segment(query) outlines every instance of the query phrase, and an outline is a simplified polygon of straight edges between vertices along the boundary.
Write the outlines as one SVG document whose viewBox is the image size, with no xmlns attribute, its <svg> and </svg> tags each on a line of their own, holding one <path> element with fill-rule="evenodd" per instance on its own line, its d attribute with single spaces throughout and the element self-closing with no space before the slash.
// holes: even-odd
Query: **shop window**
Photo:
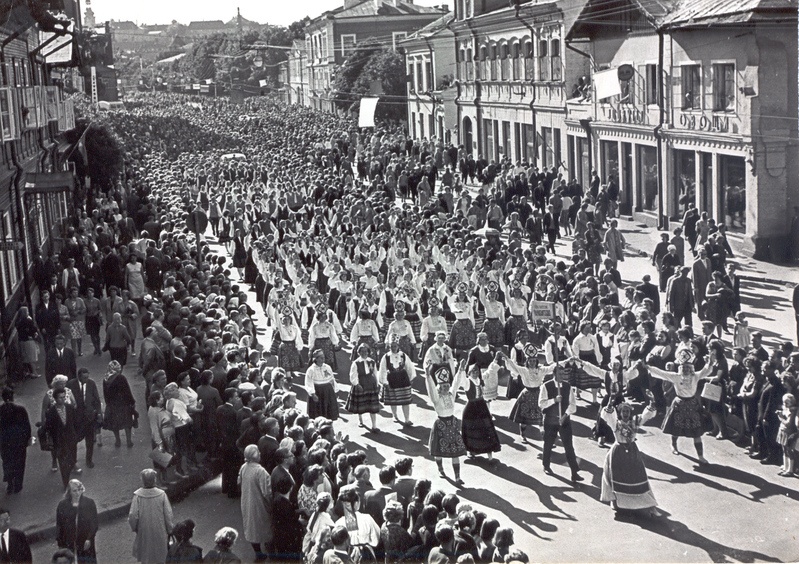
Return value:
<svg viewBox="0 0 799 564">
<path fill-rule="evenodd" d="M 645 68 L 645 82 L 646 86 L 645 97 L 645 103 L 648 105 L 656 105 L 658 102 L 658 67 L 654 64 L 647 64 Z"/>
<path fill-rule="evenodd" d="M 682 110 L 697 110 L 701 109 L 701 69 L 700 65 L 686 65 L 681 67 L 682 99 Z"/>
<path fill-rule="evenodd" d="M 659 209 L 658 194 L 658 176 L 657 153 L 656 147 L 643 146 L 639 146 L 637 164 L 638 168 L 637 172 L 638 196 L 638 206 L 641 211 L 657 213 Z"/>
<path fill-rule="evenodd" d="M 719 156 L 719 182 L 721 189 L 723 219 L 729 231 L 742 233 L 746 231 L 746 165 L 744 157 Z"/>
<path fill-rule="evenodd" d="M 714 111 L 734 111 L 735 107 L 735 64 L 713 64 L 713 89 Z"/>
<path fill-rule="evenodd" d="M 554 162 L 552 147 L 552 128 L 548 127 L 542 127 L 541 142 L 541 152 L 542 166 L 547 167 L 553 166 Z"/>
<path fill-rule="evenodd" d="M 688 202 L 696 202 L 696 152 L 687 150 L 675 150 L 674 154 L 675 176 L 677 180 L 677 189 L 674 195 L 680 217 L 686 212 Z"/>
</svg>

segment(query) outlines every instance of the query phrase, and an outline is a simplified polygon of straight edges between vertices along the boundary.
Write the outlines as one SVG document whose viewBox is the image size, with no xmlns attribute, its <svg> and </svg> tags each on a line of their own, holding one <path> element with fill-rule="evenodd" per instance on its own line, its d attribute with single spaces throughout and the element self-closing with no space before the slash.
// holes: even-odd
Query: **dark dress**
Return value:
<svg viewBox="0 0 799 564">
<path fill-rule="evenodd" d="M 16 493 L 22 490 L 26 461 L 27 447 L 30 440 L 32 431 L 27 411 L 24 407 L 7 402 L 0 406 L 0 459 L 2 457 L 3 479 L 7 484 L 8 493 Z"/>
<path fill-rule="evenodd" d="M 299 520 L 299 515 L 293 503 L 283 495 L 274 496 L 272 505 L 273 527 L 275 531 L 281 531 L 275 537 L 273 545 L 273 559 L 279 562 L 300 560 L 302 556 L 302 526 Z"/>
<path fill-rule="evenodd" d="M 135 411 L 135 400 L 133 396 L 128 381 L 123 374 L 118 374 L 108 379 L 103 379 L 103 394 L 106 405 L 106 409 L 104 417 L 104 428 L 113 431 L 117 431 L 131 428 Z"/>
<path fill-rule="evenodd" d="M 486 402 L 483 398 L 481 391 L 472 380 L 467 380 L 469 385 L 466 391 L 467 403 L 463 410 L 461 431 L 464 444 L 468 452 L 472 454 L 481 454 L 499 452 L 501 448 L 498 436 L 489 410 Z"/>
<path fill-rule="evenodd" d="M 96 504 L 93 500 L 83 495 L 79 501 L 78 507 L 73 506 L 71 498 L 64 499 L 58 504 L 56 516 L 57 538 L 57 544 L 59 548 L 66 548 L 72 551 L 78 558 L 78 562 L 96 562 L 95 538 L 98 528 L 98 517 Z M 84 551 L 84 545 L 88 539 L 90 543 L 90 548 Z"/>
</svg>

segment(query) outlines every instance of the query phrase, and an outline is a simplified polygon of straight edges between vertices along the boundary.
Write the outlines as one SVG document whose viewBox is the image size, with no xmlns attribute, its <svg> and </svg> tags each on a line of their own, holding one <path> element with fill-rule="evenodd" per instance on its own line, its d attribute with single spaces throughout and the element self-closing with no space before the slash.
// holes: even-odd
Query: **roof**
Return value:
<svg viewBox="0 0 799 564">
<path fill-rule="evenodd" d="M 340 11 L 336 10 L 328 13 L 335 19 L 342 18 L 378 16 L 403 16 L 443 14 L 444 12 L 439 8 L 418 5 L 412 2 L 399 1 L 395 3 L 390 0 L 364 0 L 363 2 Z"/>
<path fill-rule="evenodd" d="M 448 12 L 441 17 L 428 24 L 407 37 L 406 40 L 420 38 L 429 38 L 434 36 L 447 29 L 448 24 L 453 21 L 455 16 L 453 12 Z"/>
<path fill-rule="evenodd" d="M 128 31 L 137 30 L 141 29 L 132 21 L 113 21 L 113 19 L 110 23 L 111 27 L 116 30 L 123 30 Z"/>
<path fill-rule="evenodd" d="M 680 0 L 669 13 L 664 15 L 660 22 L 663 27 L 702 25 L 725 23 L 741 23 L 774 18 L 794 13 L 794 19 L 797 9 L 795 1 L 789 0 Z"/>
<path fill-rule="evenodd" d="M 193 30 L 215 30 L 224 28 L 225 26 L 224 22 L 220 20 L 213 20 L 209 21 L 193 21 L 188 24 L 188 29 Z"/>
</svg>

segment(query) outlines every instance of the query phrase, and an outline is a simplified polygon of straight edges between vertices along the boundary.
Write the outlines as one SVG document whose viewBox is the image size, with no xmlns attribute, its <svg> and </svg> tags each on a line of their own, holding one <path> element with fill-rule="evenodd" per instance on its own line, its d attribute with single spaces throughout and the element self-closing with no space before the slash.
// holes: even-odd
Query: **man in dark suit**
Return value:
<svg viewBox="0 0 799 564">
<path fill-rule="evenodd" d="M 704 307 L 706 299 L 706 291 L 708 283 L 712 280 L 712 266 L 706 250 L 703 246 L 698 249 L 698 255 L 692 266 L 692 276 L 695 306 L 700 319 L 704 319 Z"/>
<path fill-rule="evenodd" d="M 275 454 L 280 445 L 277 439 L 280 433 L 280 425 L 278 419 L 272 417 L 268 417 L 260 420 L 258 424 L 261 436 L 257 443 L 260 455 L 260 464 L 271 474 L 277 464 Z"/>
<path fill-rule="evenodd" d="M 54 337 L 54 348 L 46 352 L 45 363 L 45 376 L 49 388 L 55 375 L 60 374 L 67 376 L 68 379 L 76 378 L 77 374 L 76 357 L 74 351 L 66 346 L 66 340 L 63 335 L 59 334 Z"/>
<path fill-rule="evenodd" d="M 413 462 L 412 458 L 408 457 L 401 457 L 395 462 L 394 467 L 397 473 L 397 478 L 394 484 L 393 490 L 397 493 L 397 499 L 403 506 L 403 511 L 407 516 L 407 507 L 413 499 L 413 495 L 416 483 L 416 479 L 412 478 Z"/>
<path fill-rule="evenodd" d="M 54 345 L 55 336 L 60 332 L 60 320 L 59 313 L 49 291 L 44 288 L 40 294 L 40 300 L 35 310 L 35 320 L 43 338 L 45 350 L 51 349 Z"/>
<path fill-rule="evenodd" d="M 652 300 L 655 315 L 660 313 L 660 298 L 658 286 L 650 282 L 651 278 L 649 274 L 645 274 L 642 278 L 643 282 L 636 287 L 636 290 L 641 292 L 648 298 Z"/>
<path fill-rule="evenodd" d="M 72 392 L 76 400 L 76 409 L 78 433 L 78 442 L 85 441 L 86 451 L 85 459 L 87 467 L 93 468 L 93 454 L 95 438 L 95 432 L 102 410 L 100 396 L 96 384 L 89 376 L 89 369 L 81 368 L 78 372 L 77 378 L 68 381 L 67 386 Z"/>
<path fill-rule="evenodd" d="M 219 452 L 223 462 L 222 475 L 222 491 L 232 498 L 237 496 L 237 476 L 242 455 L 236 446 L 236 442 L 239 436 L 239 426 L 233 402 L 237 394 L 237 390 L 233 388 L 227 388 L 223 397 L 225 403 L 217 408 L 216 413 L 220 444 Z"/>
<path fill-rule="evenodd" d="M 547 242 L 546 249 L 555 254 L 555 244 L 557 240 L 559 232 L 558 216 L 555 214 L 553 205 L 548 205 L 547 212 L 543 217 L 542 225 L 543 229 L 547 236 Z"/>
<path fill-rule="evenodd" d="M 0 456 L 2 460 L 4 480 L 7 484 L 7 494 L 19 493 L 22 489 L 25 470 L 27 449 L 31 439 L 31 426 L 28 414 L 24 407 L 14 404 L 14 391 L 9 387 L 3 389 L 2 394 L 3 403 L 0 407 Z"/>
<path fill-rule="evenodd" d="M 396 478 L 396 472 L 393 466 L 387 465 L 380 469 L 379 474 L 379 478 L 381 485 L 378 489 L 369 490 L 364 495 L 364 499 L 362 512 L 372 516 L 378 526 L 382 526 L 384 520 L 383 513 L 386 503 L 386 498 L 394 492 L 393 488 Z"/>
<path fill-rule="evenodd" d="M 11 520 L 9 510 L 0 507 L 0 563 L 28 563 L 32 562 L 32 553 L 25 534 L 19 530 L 10 528 Z"/>
<path fill-rule="evenodd" d="M 557 436 L 560 435 L 566 458 L 571 470 L 571 481 L 575 483 L 585 480 L 579 474 L 579 469 L 573 445 L 573 436 L 570 415 L 576 411 L 576 407 L 574 390 L 570 385 L 564 371 L 556 369 L 554 373 L 543 383 L 539 400 L 539 406 L 542 410 L 544 417 L 544 447 L 542 459 L 545 474 L 553 474 L 550 465 L 551 453 Z"/>
<path fill-rule="evenodd" d="M 70 404 L 66 403 L 66 389 L 55 388 L 53 394 L 54 404 L 46 411 L 45 420 L 45 427 L 53 441 L 53 451 L 55 452 L 64 488 L 68 485 L 71 472 L 81 473 L 81 469 L 76 467 L 78 435 L 77 416 L 75 408 Z M 61 413 L 63 409 L 63 420 Z"/>
</svg>

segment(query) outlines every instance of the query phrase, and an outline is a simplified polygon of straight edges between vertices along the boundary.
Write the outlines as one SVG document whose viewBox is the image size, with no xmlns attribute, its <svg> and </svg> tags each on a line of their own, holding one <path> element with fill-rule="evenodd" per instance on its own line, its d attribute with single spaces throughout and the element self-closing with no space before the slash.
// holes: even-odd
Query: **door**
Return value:
<svg viewBox="0 0 799 564">
<path fill-rule="evenodd" d="M 623 142 L 622 145 L 622 171 L 619 179 L 620 185 L 619 203 L 620 213 L 628 215 L 632 214 L 632 197 L 633 175 L 633 165 L 632 144 Z"/>
<path fill-rule="evenodd" d="M 465 150 L 467 155 L 473 155 L 473 141 L 472 122 L 469 117 L 464 117 L 462 124 L 462 139 Z"/>
</svg>

